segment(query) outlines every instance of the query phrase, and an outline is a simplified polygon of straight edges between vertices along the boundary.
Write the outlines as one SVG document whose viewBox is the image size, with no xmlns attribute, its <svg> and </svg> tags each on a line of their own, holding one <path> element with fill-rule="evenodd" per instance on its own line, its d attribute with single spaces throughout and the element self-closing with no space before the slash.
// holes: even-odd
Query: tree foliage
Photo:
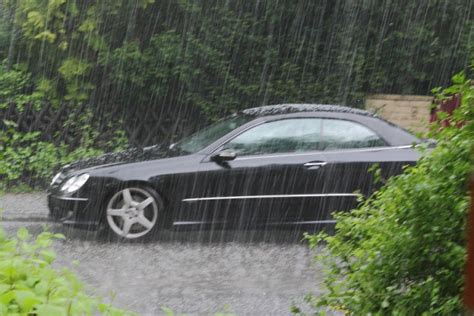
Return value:
<svg viewBox="0 0 474 316">
<path fill-rule="evenodd" d="M 466 68 L 472 45 L 472 3 L 468 0 L 379 1 L 247 0 L 218 1 L 214 0 L 107 0 L 95 1 L 73 0 L 2 0 L 0 7 L 0 146 L 5 149 L 4 162 L 12 159 L 39 160 L 41 166 L 50 167 L 69 159 L 78 146 L 86 153 L 122 148 L 124 135 L 130 145 L 146 145 L 171 142 L 213 120 L 238 109 L 265 104 L 291 102 L 336 103 L 361 107 L 365 93 L 403 93 L 426 94 L 431 87 L 447 83 L 450 74 Z M 21 176 L 10 170 L 8 178 L 15 174 L 14 180 L 45 177 L 46 169 L 35 168 L 34 172 L 24 169 Z M 30 142 L 13 143 L 11 125 L 2 122 L 5 118 L 15 123 L 18 139 L 34 135 Z M 52 108 L 56 109 L 58 116 L 45 115 Z M 57 119 L 65 111 L 69 114 L 65 121 Z M 55 163 L 51 161 L 46 158 L 58 157 Z M 34 157 L 38 151 L 43 158 Z"/>
<path fill-rule="evenodd" d="M 4 67 L 8 70 L 21 68 L 34 82 L 32 86 L 24 86 L 19 93 L 33 94 L 49 102 L 87 103 L 93 112 L 110 120 L 123 119 L 123 126 L 132 140 L 140 144 L 147 144 L 170 139 L 233 110 L 263 104 L 287 102 L 327 102 L 361 106 L 364 93 L 399 93 L 426 94 L 431 87 L 446 84 L 451 74 L 467 67 L 472 41 L 472 4 L 470 0 L 376 1 L 336 1 L 290 0 L 266 1 L 122 0 L 85 1 L 76 0 L 4 0 L 0 5 L 3 18 L 0 24 L 0 58 L 5 60 Z"/>
</svg>

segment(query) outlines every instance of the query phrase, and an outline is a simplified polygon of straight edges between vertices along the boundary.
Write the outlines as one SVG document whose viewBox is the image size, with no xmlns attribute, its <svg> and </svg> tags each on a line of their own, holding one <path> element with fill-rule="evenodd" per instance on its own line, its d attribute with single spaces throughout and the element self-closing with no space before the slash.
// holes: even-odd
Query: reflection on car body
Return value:
<svg viewBox="0 0 474 316">
<path fill-rule="evenodd" d="M 89 228 L 103 227 L 113 234 L 130 239 L 150 236 L 156 230 L 178 226 L 218 225 L 224 228 L 268 227 L 278 225 L 302 226 L 311 225 L 320 228 L 335 224 L 331 214 L 334 210 L 348 210 L 356 206 L 358 193 L 368 195 L 377 187 L 369 170 L 375 164 L 379 164 L 383 176 L 388 177 L 400 173 L 405 165 L 414 164 L 420 156 L 413 145 L 422 142 L 410 133 L 366 111 L 339 106 L 306 104 L 302 105 L 285 104 L 248 109 L 220 121 L 170 146 L 153 146 L 143 149 L 133 149 L 117 154 L 109 154 L 93 159 L 80 161 L 65 167 L 53 179 L 48 196 L 51 216 L 65 224 Z"/>
</svg>

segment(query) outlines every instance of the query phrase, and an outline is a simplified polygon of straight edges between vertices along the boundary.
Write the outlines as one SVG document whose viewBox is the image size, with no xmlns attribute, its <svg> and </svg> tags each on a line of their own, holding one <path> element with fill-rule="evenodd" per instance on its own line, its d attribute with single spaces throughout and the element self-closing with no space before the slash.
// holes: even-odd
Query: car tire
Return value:
<svg viewBox="0 0 474 316">
<path fill-rule="evenodd" d="M 110 195 L 104 204 L 103 226 L 101 232 L 100 237 L 109 241 L 123 241 L 128 242 L 148 240 L 155 236 L 161 226 L 159 223 L 160 217 L 163 213 L 163 201 L 154 189 L 143 186 L 132 185 L 123 188 Z"/>
</svg>

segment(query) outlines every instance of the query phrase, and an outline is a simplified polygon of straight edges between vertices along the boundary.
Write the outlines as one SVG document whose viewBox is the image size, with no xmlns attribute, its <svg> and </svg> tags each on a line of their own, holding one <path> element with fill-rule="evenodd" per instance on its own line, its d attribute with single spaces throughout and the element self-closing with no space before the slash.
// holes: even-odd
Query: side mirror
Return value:
<svg viewBox="0 0 474 316">
<path fill-rule="evenodd" d="M 230 149 L 225 149 L 211 156 L 211 160 L 212 160 L 218 163 L 221 163 L 229 161 L 234 160 L 237 156 L 236 152 Z"/>
</svg>

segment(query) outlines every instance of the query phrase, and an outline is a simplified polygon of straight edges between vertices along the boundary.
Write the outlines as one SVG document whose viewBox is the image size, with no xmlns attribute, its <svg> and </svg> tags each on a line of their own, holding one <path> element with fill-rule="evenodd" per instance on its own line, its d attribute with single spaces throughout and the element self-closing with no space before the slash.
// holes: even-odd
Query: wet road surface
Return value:
<svg viewBox="0 0 474 316">
<path fill-rule="evenodd" d="M 147 315 L 163 314 L 161 307 L 166 306 L 179 313 L 194 314 L 208 314 L 225 310 L 240 315 L 288 315 L 290 307 L 294 302 L 305 311 L 312 311 L 302 300 L 307 293 L 320 294 L 322 281 L 320 269 L 312 260 L 314 254 L 289 231 L 251 232 L 195 232 L 165 233 L 152 242 L 142 243 L 108 243 L 96 240 L 95 235 L 85 231 L 66 229 L 59 225 L 48 222 L 45 195 L 40 193 L 30 194 L 7 194 L 0 197 L 0 209 L 4 209 L 2 225 L 7 232 L 14 233 L 20 226 L 25 226 L 33 233 L 39 233 L 47 224 L 50 230 L 64 233 L 68 240 L 55 242 L 54 247 L 58 255 L 56 265 L 69 267 L 78 273 L 90 292 L 106 297 L 114 297 L 114 305 Z M 74 259 L 80 262 L 78 266 L 71 265 Z"/>
</svg>

